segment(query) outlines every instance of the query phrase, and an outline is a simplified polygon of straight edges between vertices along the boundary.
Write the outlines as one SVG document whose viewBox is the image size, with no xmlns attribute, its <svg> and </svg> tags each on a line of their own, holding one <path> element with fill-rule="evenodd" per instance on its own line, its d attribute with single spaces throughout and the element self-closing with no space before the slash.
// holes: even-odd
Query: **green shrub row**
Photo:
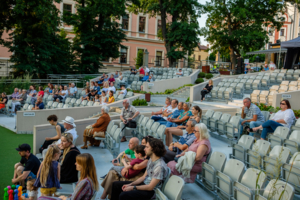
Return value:
<svg viewBox="0 0 300 200">
<path fill-rule="evenodd" d="M 135 106 L 147 106 L 148 104 L 146 100 L 144 99 L 140 99 L 139 98 L 135 99 L 133 102 L 132 100 L 132 105 Z"/>
<path fill-rule="evenodd" d="M 205 74 L 207 73 L 201 72 L 198 74 L 198 78 L 202 78 L 211 79 L 213 76 L 213 74 L 209 73 Z"/>
</svg>

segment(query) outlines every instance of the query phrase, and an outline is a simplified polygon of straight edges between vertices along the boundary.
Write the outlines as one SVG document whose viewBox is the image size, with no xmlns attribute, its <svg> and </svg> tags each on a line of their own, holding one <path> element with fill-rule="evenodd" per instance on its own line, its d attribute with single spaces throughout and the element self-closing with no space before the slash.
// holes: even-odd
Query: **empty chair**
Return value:
<svg viewBox="0 0 300 200">
<path fill-rule="evenodd" d="M 234 83 L 236 82 L 232 83 L 231 83 L 229 87 L 232 88 L 232 92 L 235 93 L 235 89 L 238 83 Z"/>
<path fill-rule="evenodd" d="M 46 109 L 50 109 L 53 103 L 53 101 L 49 101 L 46 106 Z"/>
<path fill-rule="evenodd" d="M 258 79 L 254 80 L 252 84 L 252 88 L 253 90 L 257 90 L 261 88 L 261 80 L 256 80 Z"/>
<path fill-rule="evenodd" d="M 278 73 L 274 72 L 272 74 L 271 72 L 270 79 L 271 84 L 272 83 L 276 83 L 276 79 L 278 75 Z"/>
<path fill-rule="evenodd" d="M 251 79 L 255 79 L 256 77 L 256 75 L 252 75 L 248 78 Z"/>
<path fill-rule="evenodd" d="M 248 79 L 244 78 L 245 79 L 241 79 L 240 83 L 242 83 L 246 84 L 246 83 Z"/>
<path fill-rule="evenodd" d="M 69 104 L 64 104 L 63 106 L 64 110 L 65 108 L 69 108 Z"/>
<path fill-rule="evenodd" d="M 286 73 L 286 79 L 289 80 L 293 80 L 293 76 L 294 70 L 292 69 L 288 69 Z"/>
<path fill-rule="evenodd" d="M 261 91 L 259 95 L 259 103 L 266 104 L 267 102 L 267 96 L 269 95 L 269 91 L 264 91 L 266 90 L 262 91 Z"/>
<path fill-rule="evenodd" d="M 149 119 L 149 117 L 144 117 L 140 123 L 137 123 L 136 132 L 138 134 L 137 137 L 141 138 L 142 137 L 138 135 L 141 134 L 142 134 L 142 131 L 143 129 L 146 125 Z"/>
<path fill-rule="evenodd" d="M 182 192 L 185 184 L 184 180 L 181 177 L 174 175 L 169 178 L 169 179 L 166 183 L 165 187 L 161 190 L 157 188 L 155 190 L 156 198 L 160 199 L 161 200 L 170 200 L 168 199 L 177 200 L 181 200 Z"/>
<path fill-rule="evenodd" d="M 33 106 L 34 105 L 29 105 L 27 108 L 27 110 L 32 110 Z"/>
<path fill-rule="evenodd" d="M 285 163 L 282 167 L 283 171 L 282 175 L 282 179 L 292 185 L 295 189 L 297 194 L 299 194 L 300 192 L 300 186 L 299 182 L 300 178 L 300 161 L 299 163 L 300 157 L 300 152 L 295 152 L 289 162 L 289 164 Z"/>
<path fill-rule="evenodd" d="M 130 92 L 127 92 L 126 97 L 130 97 L 135 95 L 134 94 L 132 91 L 128 91 Z"/>
<path fill-rule="evenodd" d="M 263 188 L 267 180 L 265 173 L 260 170 L 252 168 L 248 168 L 244 175 L 243 176 L 240 182 L 235 181 L 233 186 L 234 188 L 234 199 L 253 200 L 256 194 L 260 194 L 261 187 L 262 188 Z"/>
<path fill-rule="evenodd" d="M 281 68 L 280 73 L 287 73 L 287 69 L 282 69 Z"/>
<path fill-rule="evenodd" d="M 217 86 L 219 87 L 223 87 L 225 83 L 226 82 L 220 82 L 220 84 L 219 82 Z"/>
<path fill-rule="evenodd" d="M 30 104 L 31 104 L 31 98 L 33 97 L 29 96 L 28 96 L 25 102 L 25 103 Z"/>
<path fill-rule="evenodd" d="M 64 103 L 66 104 L 70 104 L 68 103 L 72 100 L 70 99 L 72 98 L 68 97 L 66 98 Z"/>
<path fill-rule="evenodd" d="M 217 87 L 213 87 L 212 91 L 211 89 L 211 94 L 212 98 L 217 98 L 218 90 L 221 88 Z"/>
<path fill-rule="evenodd" d="M 51 106 L 50 109 L 56 109 L 59 103 L 58 102 L 54 102 Z"/>
<path fill-rule="evenodd" d="M 227 82 L 221 87 L 226 87 L 226 88 L 230 86 L 231 82 Z"/>
<path fill-rule="evenodd" d="M 288 86 L 289 85 L 289 81 L 282 81 L 280 85 L 281 86 Z"/>
<path fill-rule="evenodd" d="M 245 167 L 244 163 L 238 160 L 234 159 L 231 159 L 226 162 L 223 172 L 219 171 L 217 171 L 217 175 L 216 176 L 217 180 L 216 189 L 218 196 L 222 199 L 231 199 L 233 195 L 233 190 L 232 186 L 235 181 L 240 182 L 241 179 L 245 169 Z"/>
<path fill-rule="evenodd" d="M 118 100 L 116 101 L 124 99 L 124 94 L 122 94 L 118 95 L 119 96 L 115 99 Z"/>
<path fill-rule="evenodd" d="M 299 69 L 298 69 L 294 71 L 293 76 L 293 80 L 298 80 L 299 79 L 300 71 Z"/>
<path fill-rule="evenodd" d="M 222 112 L 215 112 L 211 118 L 209 118 L 209 123 L 207 124 L 208 128 L 209 128 L 213 131 L 215 131 L 217 129 L 217 125 L 218 119 L 219 121 L 222 115 Z"/>
<path fill-rule="evenodd" d="M 252 147 L 252 149 L 247 149 L 246 152 L 245 162 L 248 168 L 253 167 L 259 169 L 261 169 L 262 162 L 262 158 L 268 154 L 270 150 L 270 142 L 269 142 L 265 140 L 257 140 Z"/>
<path fill-rule="evenodd" d="M 63 105 L 63 103 L 59 103 L 57 107 L 57 109 L 59 109 L 63 108 L 64 103 Z"/>
<path fill-rule="evenodd" d="M 200 177 L 202 180 L 202 184 L 207 188 L 210 190 L 215 190 L 216 182 L 217 181 L 216 178 L 217 171 L 218 171 L 222 172 L 223 170 L 227 159 L 225 154 L 220 152 L 214 151 L 216 152 L 212 152 L 212 153 L 208 162 L 209 163 L 203 162 L 202 165 L 202 174 L 201 172 Z"/>
<path fill-rule="evenodd" d="M 258 76 L 264 76 L 266 74 L 264 72 L 260 72 L 259 71 Z"/>
<path fill-rule="evenodd" d="M 255 80 L 261 80 L 263 77 L 264 76 L 256 76 Z"/>
<path fill-rule="evenodd" d="M 288 92 L 293 91 L 297 91 L 298 89 L 298 87 L 296 86 L 290 86 L 288 90 Z"/>
<path fill-rule="evenodd" d="M 46 103 L 50 101 L 53 101 L 53 95 L 48 95 L 47 100 L 46 98 Z M 28 99 L 28 98 L 27 97 L 27 99 Z"/>
<path fill-rule="evenodd" d="M 100 102 L 96 102 L 92 105 L 95 106 L 100 106 Z"/>
<path fill-rule="evenodd" d="M 268 105 L 272 105 L 273 99 L 273 95 L 279 93 L 276 91 L 270 91 L 270 92 L 267 98 L 267 103 Z"/>
<path fill-rule="evenodd" d="M 280 86 L 280 89 L 279 87 L 278 93 L 281 93 L 289 91 L 288 90 L 288 86 Z"/>
<path fill-rule="evenodd" d="M 75 107 L 79 107 L 82 101 L 81 99 L 77 99 L 73 106 Z"/>
<path fill-rule="evenodd" d="M 227 124 L 226 122 L 226 136 L 229 138 L 239 137 L 239 133 L 234 131 L 236 130 L 234 129 L 238 129 L 240 120 L 242 118 L 239 116 L 233 116 Z"/>
<path fill-rule="evenodd" d="M 131 89 L 133 90 L 137 90 L 137 81 L 133 81 L 131 84 Z"/>
<path fill-rule="evenodd" d="M 219 99 L 223 99 L 224 97 L 224 92 L 226 89 L 226 87 L 222 87 L 218 90 L 217 95 L 218 100 Z"/>
<path fill-rule="evenodd" d="M 244 75 L 240 75 L 239 74 L 238 79 L 243 79 L 244 77 Z"/>
<path fill-rule="evenodd" d="M 272 178 L 276 178 L 280 176 L 281 170 L 281 166 L 288 161 L 290 153 L 290 151 L 287 147 L 283 147 L 278 145 L 276 146 L 274 146 L 268 156 L 264 156 L 263 159 L 263 163 L 262 168 L 265 172 L 268 177 L 272 179 Z"/>
<path fill-rule="evenodd" d="M 274 72 L 279 73 L 280 73 L 280 69 L 275 69 Z"/>
<path fill-rule="evenodd" d="M 296 88 L 298 86 L 298 82 L 296 81 L 292 81 L 289 83 L 289 87 L 295 86 Z"/>
<path fill-rule="evenodd" d="M 249 135 L 242 135 L 242 136 L 239 140 L 237 144 L 233 144 L 232 147 L 232 154 L 230 154 L 230 158 L 238 159 L 239 160 L 243 162 L 244 162 L 245 158 L 245 154 L 246 150 L 251 148 L 253 144 L 255 138 Z"/>
<path fill-rule="evenodd" d="M 74 107 L 73 106 L 75 103 L 77 99 L 76 98 L 72 98 L 69 103 L 68 103 L 70 107 Z"/>
<path fill-rule="evenodd" d="M 121 128 L 117 128 L 111 137 L 111 135 L 108 136 L 109 138 L 107 148 L 111 153 L 114 156 L 112 157 L 117 157 L 119 155 L 120 151 L 120 145 L 121 141 L 120 137 L 122 130 L 121 132 Z"/>
<path fill-rule="evenodd" d="M 278 91 L 280 86 L 276 85 L 273 85 L 270 89 L 269 91 L 271 92 L 274 91 Z"/>
<path fill-rule="evenodd" d="M 21 110 L 24 111 L 28 109 L 29 104 L 27 103 L 25 103 L 22 108 Z"/>
<path fill-rule="evenodd" d="M 237 78 L 239 79 L 235 79 L 234 81 L 235 83 L 239 83 L 241 79 Z"/>
<path fill-rule="evenodd" d="M 143 134 L 139 134 L 140 138 L 141 139 L 143 139 L 141 138 L 147 136 L 148 131 L 149 133 L 148 129 L 149 131 L 151 127 L 154 122 L 154 121 L 155 120 L 152 119 L 148 120 L 146 124 L 142 130 L 142 132 L 139 132 Z"/>
<path fill-rule="evenodd" d="M 222 82 L 228 82 L 229 79 L 228 78 L 224 78 L 223 80 L 222 78 Z"/>
<path fill-rule="evenodd" d="M 279 83 L 283 81 L 284 79 L 285 81 L 285 73 L 279 73 L 276 78 L 277 83 Z"/>
<path fill-rule="evenodd" d="M 233 95 L 233 89 L 229 87 L 228 89 L 227 87 L 223 94 L 224 99 L 230 101 L 232 101 Z"/>
<path fill-rule="evenodd" d="M 154 134 L 154 137 L 163 141 L 164 145 L 165 143 L 165 136 L 166 138 L 165 132 L 166 126 L 164 125 L 160 125 L 157 130 Z"/>
<path fill-rule="evenodd" d="M 291 154 L 293 154 L 300 151 L 300 130 L 294 130 L 291 134 L 288 139 L 284 139 L 283 144 L 284 146 L 289 148 L 291 150 Z"/>
<path fill-rule="evenodd" d="M 270 181 L 266 187 L 263 193 L 263 197 L 267 198 L 269 200 L 277 200 L 281 199 L 288 200 L 292 200 L 294 197 L 295 190 L 294 189 L 289 183 L 286 183 L 280 180 L 274 179 Z"/>
<path fill-rule="evenodd" d="M 270 83 L 270 76 L 265 76 L 267 75 L 263 76 L 262 81 L 261 79 L 261 83 L 262 87 L 266 88 L 266 86 L 267 88 Z"/>
<path fill-rule="evenodd" d="M 89 101 L 86 105 L 87 106 L 93 106 L 94 102 L 93 101 Z"/>
<path fill-rule="evenodd" d="M 85 107 L 87 105 L 88 101 L 87 100 L 83 100 L 80 105 L 80 107 Z"/>
<path fill-rule="evenodd" d="M 241 83 L 237 84 L 237 85 L 235 89 L 236 96 L 237 95 L 238 95 L 242 97 L 243 97 L 244 93 L 244 83 Z"/>
<path fill-rule="evenodd" d="M 208 111 L 204 114 L 206 115 L 203 115 L 201 120 L 202 122 L 203 123 L 208 126 L 209 126 L 209 121 L 212 116 L 213 116 L 214 112 L 213 110 L 206 110 Z"/>
<path fill-rule="evenodd" d="M 149 130 L 146 125 L 145 135 L 147 135 L 145 136 L 150 135 L 154 137 L 154 133 L 156 132 L 160 125 L 160 123 L 158 122 L 154 122 Z"/>
<path fill-rule="evenodd" d="M 296 130 L 300 130 L 300 119 L 297 119 L 295 125 L 292 125 L 291 127 L 291 131 Z"/>
<path fill-rule="evenodd" d="M 223 114 L 220 119 L 220 120 L 217 121 L 217 130 L 218 134 L 222 135 L 226 134 L 226 123 L 228 123 L 231 117 L 231 115 L 229 114 Z"/>
<path fill-rule="evenodd" d="M 235 79 L 234 78 L 230 78 L 229 80 L 228 78 L 228 82 L 232 83 L 232 81 L 233 83 Z"/>
<path fill-rule="evenodd" d="M 250 95 L 251 101 L 256 103 L 259 102 L 259 96 L 261 92 L 260 90 L 254 90 Z"/>
<path fill-rule="evenodd" d="M 247 90 L 251 90 L 252 88 L 252 84 L 254 80 L 255 79 L 248 79 L 245 85 L 245 89 Z"/>
<path fill-rule="evenodd" d="M 273 134 L 269 134 L 268 136 L 268 140 L 271 144 L 271 148 L 272 148 L 277 145 L 283 145 L 283 141 L 286 139 L 287 139 L 289 132 L 289 128 L 282 126 L 278 126 L 274 132 Z"/>
</svg>

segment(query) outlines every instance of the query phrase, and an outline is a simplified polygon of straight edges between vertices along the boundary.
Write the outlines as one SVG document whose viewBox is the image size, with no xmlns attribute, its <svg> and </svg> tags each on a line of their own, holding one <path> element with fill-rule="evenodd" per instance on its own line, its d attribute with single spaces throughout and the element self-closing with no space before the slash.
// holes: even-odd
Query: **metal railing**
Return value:
<svg viewBox="0 0 300 200">
<path fill-rule="evenodd" d="M 69 83 L 75 83 L 76 86 L 78 83 L 82 83 L 82 80 L 80 79 L 31 79 L 30 82 L 31 84 L 40 85 L 45 85 L 49 83 L 54 84 L 63 85 L 67 85 Z M 5 79 L 2 83 L 6 84 L 10 84 L 12 83 L 17 84 L 28 83 L 28 80 L 24 79 L 17 80 L 17 81 L 14 79 Z"/>
</svg>

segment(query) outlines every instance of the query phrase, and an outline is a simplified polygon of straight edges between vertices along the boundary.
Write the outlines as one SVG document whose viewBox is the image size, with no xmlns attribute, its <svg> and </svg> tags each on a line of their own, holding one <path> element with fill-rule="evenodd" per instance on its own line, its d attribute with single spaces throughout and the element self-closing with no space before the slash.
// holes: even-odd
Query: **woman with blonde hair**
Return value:
<svg viewBox="0 0 300 200">
<path fill-rule="evenodd" d="M 104 91 L 106 94 L 108 91 L 109 86 L 108 81 L 107 81 L 103 83 L 102 93 Z"/>
<path fill-rule="evenodd" d="M 75 166 L 76 158 L 76 156 L 80 154 L 80 152 L 73 143 L 73 137 L 71 133 L 63 133 L 61 139 L 61 145 L 64 150 L 63 155 L 61 162 L 61 176 L 60 183 L 73 183 L 78 181 L 78 173 Z"/>
<path fill-rule="evenodd" d="M 205 98 L 206 94 L 207 94 L 212 90 L 213 86 L 213 80 L 210 79 L 208 83 L 203 89 L 201 92 L 201 101 L 205 100 Z"/>
<path fill-rule="evenodd" d="M 185 177 L 180 173 L 176 170 L 176 166 L 177 162 L 176 161 L 172 161 L 167 164 L 167 166 L 171 169 L 171 173 L 174 175 L 180 176 L 180 177 L 184 178 L 185 182 L 188 183 L 193 183 L 198 173 L 202 171 L 202 163 L 205 162 L 211 150 L 211 145 L 209 140 L 210 134 L 209 136 L 208 130 L 205 124 L 201 123 L 195 126 L 195 130 L 194 132 L 196 139 L 189 147 L 189 148 L 184 151 L 180 154 L 175 157 L 180 157 L 184 156 L 186 152 L 191 151 L 196 153 L 195 160 L 195 162 L 190 172 L 190 178 Z"/>
<path fill-rule="evenodd" d="M 60 165 L 57 161 L 59 158 L 61 154 L 60 149 L 55 145 L 50 145 L 47 152 L 46 156 L 44 160 L 41 164 L 37 175 L 37 178 L 34 184 L 35 187 L 40 187 L 41 195 L 42 196 L 52 196 L 56 191 L 56 190 L 60 188 Z"/>
</svg>

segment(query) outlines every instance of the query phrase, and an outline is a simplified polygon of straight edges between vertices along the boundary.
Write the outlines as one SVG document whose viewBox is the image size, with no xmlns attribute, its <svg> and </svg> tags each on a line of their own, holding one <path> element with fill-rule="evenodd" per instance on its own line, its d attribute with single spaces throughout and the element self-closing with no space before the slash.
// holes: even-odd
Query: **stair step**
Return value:
<svg viewBox="0 0 300 200">
<path fill-rule="evenodd" d="M 243 104 L 241 103 L 232 102 L 228 102 L 228 105 L 236 106 L 241 107 L 243 107 Z"/>
</svg>

